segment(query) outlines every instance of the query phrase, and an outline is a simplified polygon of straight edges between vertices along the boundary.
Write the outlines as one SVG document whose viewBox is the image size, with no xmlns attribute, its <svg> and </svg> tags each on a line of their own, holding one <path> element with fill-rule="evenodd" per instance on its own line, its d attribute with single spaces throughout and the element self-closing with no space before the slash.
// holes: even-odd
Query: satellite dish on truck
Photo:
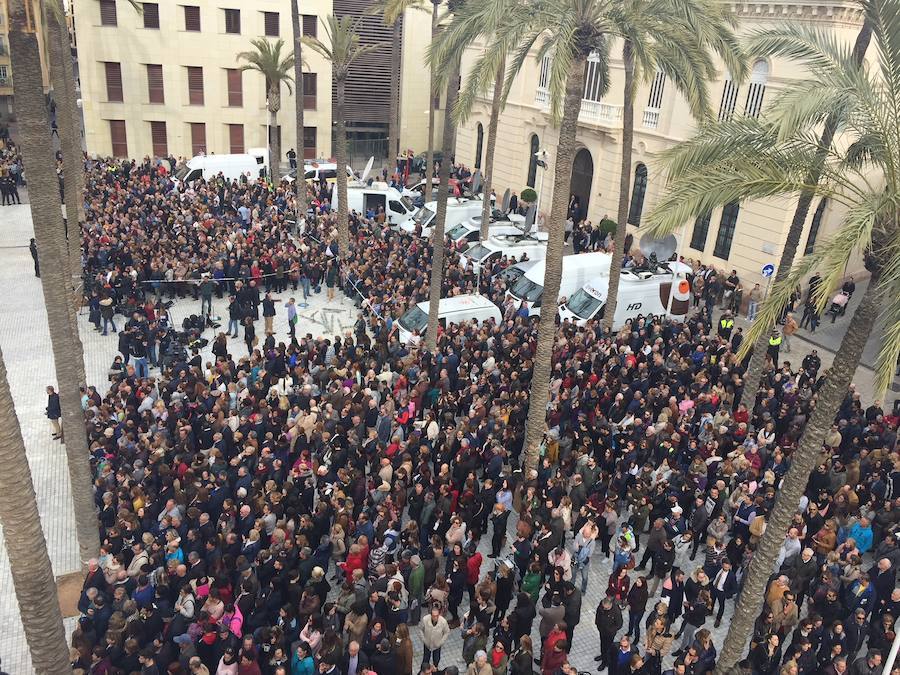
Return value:
<svg viewBox="0 0 900 675">
<path fill-rule="evenodd" d="M 483 178 L 480 170 L 476 170 L 472 177 L 471 190 L 472 196 L 477 196 L 481 192 L 483 185 Z"/>
<path fill-rule="evenodd" d="M 667 261 L 677 249 L 677 239 L 672 233 L 660 238 L 655 238 L 648 235 L 642 236 L 639 243 L 639 247 L 642 253 L 648 258 L 654 255 L 658 261 Z"/>
<path fill-rule="evenodd" d="M 502 211 L 504 214 L 508 212 L 511 198 L 511 192 L 508 187 L 503 194 L 502 202 Z"/>
<path fill-rule="evenodd" d="M 361 175 L 360 182 L 364 187 L 367 179 L 371 171 L 374 164 L 374 156 L 371 156 L 369 159 L 363 172 Z"/>
</svg>

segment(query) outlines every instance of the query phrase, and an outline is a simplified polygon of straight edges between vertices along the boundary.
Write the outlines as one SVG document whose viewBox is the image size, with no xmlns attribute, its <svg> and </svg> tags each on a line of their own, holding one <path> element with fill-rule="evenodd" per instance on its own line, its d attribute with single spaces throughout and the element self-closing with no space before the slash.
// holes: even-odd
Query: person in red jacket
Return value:
<svg viewBox="0 0 900 675">
<path fill-rule="evenodd" d="M 475 605 L 475 588 L 479 581 L 480 577 L 480 569 L 483 559 L 482 554 L 477 551 L 469 557 L 466 563 L 466 577 L 468 594 L 471 607 Z"/>
<path fill-rule="evenodd" d="M 361 547 L 357 544 L 353 544 L 344 563 L 340 563 L 344 572 L 348 583 L 353 584 L 353 570 L 358 569 L 365 571 L 366 567 L 365 555 Z"/>
<path fill-rule="evenodd" d="M 559 671 L 563 664 L 567 662 L 568 652 L 568 644 L 565 638 L 565 634 L 563 631 L 558 638 L 554 638 L 555 632 L 551 632 L 548 636 L 547 645 L 553 647 L 545 649 L 541 664 L 541 671 L 542 675 L 553 675 Z M 551 639 L 555 639 L 555 642 L 550 642 Z"/>
</svg>

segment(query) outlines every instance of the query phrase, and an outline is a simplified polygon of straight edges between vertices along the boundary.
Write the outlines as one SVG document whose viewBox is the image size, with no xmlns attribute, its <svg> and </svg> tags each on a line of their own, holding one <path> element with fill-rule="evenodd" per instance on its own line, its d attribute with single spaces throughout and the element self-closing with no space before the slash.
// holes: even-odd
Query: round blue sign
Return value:
<svg viewBox="0 0 900 675">
<path fill-rule="evenodd" d="M 772 276 L 775 271 L 774 265 L 770 263 L 763 266 L 762 271 L 762 276 L 767 278 Z"/>
</svg>

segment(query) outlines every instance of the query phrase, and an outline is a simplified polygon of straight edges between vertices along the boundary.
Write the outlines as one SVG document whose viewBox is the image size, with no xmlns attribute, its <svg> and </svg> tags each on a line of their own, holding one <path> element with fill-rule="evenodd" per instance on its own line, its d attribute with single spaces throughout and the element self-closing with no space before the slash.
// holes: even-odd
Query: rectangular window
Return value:
<svg viewBox="0 0 900 675">
<path fill-rule="evenodd" d="M 722 98 L 720 104 L 720 108 L 718 116 L 718 121 L 725 121 L 730 120 L 734 111 L 738 93 L 738 86 L 731 80 L 729 76 L 724 85 Z"/>
<path fill-rule="evenodd" d="M 606 77 L 600 63 L 599 58 L 594 51 L 588 57 L 585 67 L 585 75 L 583 95 L 583 99 L 588 101 L 599 102 L 602 98 L 605 89 L 608 85 Z M 545 84 L 539 86 L 546 88 L 549 78 L 549 74 L 545 74 L 544 69 L 544 63 L 542 60 L 539 82 L 543 81 Z M 547 67 L 551 61 L 547 58 Z"/>
<path fill-rule="evenodd" d="M 264 11 L 263 13 L 264 21 L 264 32 L 266 36 L 273 37 L 278 37 L 280 34 L 280 14 L 277 12 Z"/>
<path fill-rule="evenodd" d="M 190 123 L 191 139 L 192 155 L 195 156 L 206 153 L 206 140 L 205 123 Z"/>
<path fill-rule="evenodd" d="M 164 157 L 168 155 L 166 121 L 150 121 L 151 131 L 151 138 L 153 155 L 157 157 Z"/>
<path fill-rule="evenodd" d="M 317 73 L 303 73 L 303 100 L 304 110 L 315 110 L 317 106 Z"/>
<path fill-rule="evenodd" d="M 705 249 L 711 217 L 711 213 L 706 213 L 697 217 L 692 234 L 690 243 L 690 247 L 702 253 Z"/>
<path fill-rule="evenodd" d="M 317 37 L 317 27 L 318 17 L 315 15 L 302 15 L 302 33 L 304 36 Z"/>
<path fill-rule="evenodd" d="M 203 76 L 203 67 L 189 66 L 187 66 L 189 105 L 204 105 Z"/>
<path fill-rule="evenodd" d="M 244 136 L 244 126 L 241 124 L 227 124 L 228 128 L 230 152 L 234 154 L 243 154 L 245 151 Z"/>
<path fill-rule="evenodd" d="M 143 16 L 143 22 L 144 28 L 151 29 L 160 29 L 159 14 L 159 5 L 156 3 L 151 3 L 143 2 L 142 4 Z"/>
<path fill-rule="evenodd" d="M 304 139 L 304 155 L 303 159 L 315 159 L 317 155 L 317 150 L 316 146 L 317 138 L 317 127 L 304 127 L 303 135 Z"/>
<path fill-rule="evenodd" d="M 652 82 L 647 107 L 657 109 L 661 108 L 662 100 L 666 78 L 665 72 L 657 71 Z"/>
<path fill-rule="evenodd" d="M 104 62 L 106 83 L 107 95 L 107 102 L 123 102 L 123 88 L 122 81 L 121 64 L 117 62 Z"/>
<path fill-rule="evenodd" d="M 242 107 L 243 103 L 242 94 L 242 71 L 239 69 L 226 69 L 227 81 L 228 107 Z"/>
<path fill-rule="evenodd" d="M 163 73 L 162 65 L 158 64 L 147 64 L 148 102 L 152 104 L 165 104 Z"/>
<path fill-rule="evenodd" d="M 185 31 L 197 32 L 201 32 L 201 25 L 200 10 L 199 6 L 183 6 L 184 12 Z"/>
<path fill-rule="evenodd" d="M 225 19 L 225 32 L 231 34 L 241 34 L 240 9 L 224 9 Z"/>
<path fill-rule="evenodd" d="M 128 157 L 126 130 L 125 120 L 109 120 L 112 156 L 117 157 Z"/>
<path fill-rule="evenodd" d="M 10 81 L 8 67 L 5 65 L 0 65 L 0 86 L 10 86 L 11 82 Z"/>
<path fill-rule="evenodd" d="M 716 239 L 713 255 L 726 260 L 729 258 L 739 212 L 739 204 L 736 202 L 731 202 L 723 208 L 719 229 Z"/>
<path fill-rule="evenodd" d="M 106 26 L 117 26 L 117 15 L 116 0 L 99 0 L 100 10 L 100 15 L 101 25 Z"/>
</svg>

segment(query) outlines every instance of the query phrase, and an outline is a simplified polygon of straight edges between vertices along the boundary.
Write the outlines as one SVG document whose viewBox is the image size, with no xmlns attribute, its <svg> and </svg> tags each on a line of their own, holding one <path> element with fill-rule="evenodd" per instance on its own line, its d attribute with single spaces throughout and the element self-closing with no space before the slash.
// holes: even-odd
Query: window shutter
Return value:
<svg viewBox="0 0 900 675">
<path fill-rule="evenodd" d="M 203 71 L 202 67 L 197 67 L 187 66 L 188 78 L 189 105 L 204 105 L 203 77 Z"/>
<path fill-rule="evenodd" d="M 126 130 L 126 125 L 124 120 L 109 120 L 112 151 L 112 155 L 116 157 L 128 157 Z"/>
<path fill-rule="evenodd" d="M 243 103 L 242 96 L 242 72 L 238 69 L 226 69 L 227 77 L 228 107 L 242 107 Z"/>
<path fill-rule="evenodd" d="M 244 139 L 244 126 L 241 124 L 228 124 L 229 138 L 230 152 L 234 154 L 241 154 L 245 152 Z"/>
<path fill-rule="evenodd" d="M 303 133 L 304 139 L 304 155 L 303 159 L 315 159 L 317 155 L 316 143 L 317 139 L 317 127 L 304 127 Z"/>
<path fill-rule="evenodd" d="M 280 14 L 277 12 L 263 12 L 264 16 L 264 27 L 265 35 L 271 37 L 278 37 L 280 33 Z"/>
<path fill-rule="evenodd" d="M 206 154 L 206 142 L 205 123 L 190 123 L 191 131 L 192 156 L 196 156 L 202 153 Z"/>
<path fill-rule="evenodd" d="M 318 17 L 315 15 L 302 15 L 302 32 L 304 36 L 317 37 L 317 25 Z"/>
<path fill-rule="evenodd" d="M 166 123 L 163 121 L 151 121 L 151 137 L 153 154 L 157 157 L 163 157 L 168 154 L 167 141 L 167 136 Z"/>
<path fill-rule="evenodd" d="M 159 14 L 159 5 L 156 3 L 148 3 L 146 2 L 142 4 L 144 28 L 151 29 L 160 29 Z"/>
<path fill-rule="evenodd" d="M 154 104 L 160 104 L 165 103 L 163 74 L 162 65 L 156 64 L 147 64 L 148 96 L 149 103 Z"/>
<path fill-rule="evenodd" d="M 241 30 L 240 13 L 240 9 L 224 9 L 225 15 L 225 27 L 226 33 L 233 34 L 240 34 Z"/>
<path fill-rule="evenodd" d="M 184 6 L 185 31 L 197 32 L 201 31 L 201 27 L 200 10 L 199 6 Z"/>
<path fill-rule="evenodd" d="M 117 15 L 116 0 L 100 0 L 100 11 L 101 25 L 106 26 L 117 26 Z"/>
<path fill-rule="evenodd" d="M 116 62 L 104 62 L 107 93 L 107 101 L 112 102 L 123 102 L 123 88 L 122 81 L 121 64 Z"/>
<path fill-rule="evenodd" d="M 304 73 L 302 78 L 303 82 L 303 104 L 305 110 L 315 110 L 317 107 L 317 73 Z"/>
</svg>

